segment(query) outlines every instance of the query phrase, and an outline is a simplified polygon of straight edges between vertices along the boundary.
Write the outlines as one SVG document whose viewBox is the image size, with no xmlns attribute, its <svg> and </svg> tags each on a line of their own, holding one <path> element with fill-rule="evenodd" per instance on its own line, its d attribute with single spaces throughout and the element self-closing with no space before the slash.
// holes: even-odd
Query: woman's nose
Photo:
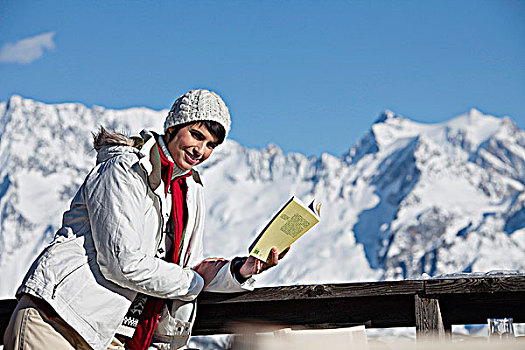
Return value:
<svg viewBox="0 0 525 350">
<path fill-rule="evenodd" d="M 196 146 L 195 151 L 198 152 L 198 155 L 202 155 L 204 152 L 205 143 L 203 142 L 199 142 Z"/>
</svg>

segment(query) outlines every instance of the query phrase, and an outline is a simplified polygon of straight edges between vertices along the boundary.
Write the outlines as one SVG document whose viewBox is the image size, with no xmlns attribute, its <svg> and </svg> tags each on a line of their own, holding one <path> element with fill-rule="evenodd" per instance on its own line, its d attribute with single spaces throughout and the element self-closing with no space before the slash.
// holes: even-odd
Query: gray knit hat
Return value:
<svg viewBox="0 0 525 350">
<path fill-rule="evenodd" d="M 174 103 L 164 123 L 164 130 L 174 126 L 190 122 L 201 121 L 213 121 L 217 122 L 223 126 L 225 130 L 226 137 L 231 127 L 231 121 L 229 111 L 224 102 L 219 95 L 211 91 L 201 89 L 196 90 L 191 90 L 179 97 Z"/>
</svg>

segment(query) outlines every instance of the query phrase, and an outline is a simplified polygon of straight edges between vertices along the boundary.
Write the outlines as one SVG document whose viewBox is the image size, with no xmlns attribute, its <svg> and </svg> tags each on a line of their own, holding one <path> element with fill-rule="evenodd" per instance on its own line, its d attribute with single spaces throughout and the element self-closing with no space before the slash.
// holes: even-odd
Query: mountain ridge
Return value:
<svg viewBox="0 0 525 350">
<path fill-rule="evenodd" d="M 260 150 L 246 148 L 232 140 L 226 140 L 200 168 L 206 190 L 207 212 L 205 254 L 230 257 L 243 254 L 266 220 L 293 194 L 307 201 L 315 196 L 323 202 L 322 220 L 318 227 L 294 244 L 290 253 L 280 266 L 259 277 L 260 285 L 304 283 L 330 283 L 385 279 L 420 278 L 423 273 L 433 275 L 444 273 L 500 269 L 525 270 L 523 259 L 525 248 L 525 132 L 517 127 L 510 118 L 497 118 L 473 109 L 466 113 L 443 123 L 431 124 L 418 123 L 389 111 L 382 113 L 360 140 L 339 157 L 326 153 L 317 156 L 306 156 L 300 153 L 284 153 L 277 145 L 271 144 Z M 142 107 L 116 110 L 71 103 L 51 105 L 14 96 L 0 105 L 0 273 L 15 277 L 0 288 L 2 297 L 11 297 L 29 264 L 58 229 L 62 213 L 94 162 L 95 155 L 89 134 L 101 126 L 135 135 L 143 128 L 161 130 L 166 111 L 155 111 Z"/>
</svg>

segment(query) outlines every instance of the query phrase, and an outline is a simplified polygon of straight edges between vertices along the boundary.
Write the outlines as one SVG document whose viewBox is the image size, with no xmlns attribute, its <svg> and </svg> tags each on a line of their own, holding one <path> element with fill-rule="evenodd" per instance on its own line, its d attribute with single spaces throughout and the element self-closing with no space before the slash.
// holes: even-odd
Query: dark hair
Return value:
<svg viewBox="0 0 525 350">
<path fill-rule="evenodd" d="M 224 127 L 219 123 L 215 121 L 203 120 L 205 121 L 200 121 L 190 122 L 173 126 L 168 138 L 168 143 L 172 141 L 172 140 L 178 132 L 181 129 L 189 125 L 199 124 L 204 125 L 209 132 L 213 135 L 218 138 L 217 144 L 221 144 L 224 140 L 226 135 Z"/>
</svg>

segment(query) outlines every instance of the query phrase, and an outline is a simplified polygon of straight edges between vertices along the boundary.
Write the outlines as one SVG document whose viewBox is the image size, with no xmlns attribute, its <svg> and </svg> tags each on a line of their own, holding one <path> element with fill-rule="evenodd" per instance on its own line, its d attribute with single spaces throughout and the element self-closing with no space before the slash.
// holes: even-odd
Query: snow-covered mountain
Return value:
<svg viewBox="0 0 525 350">
<path fill-rule="evenodd" d="M 293 194 L 307 201 L 314 197 L 323 202 L 321 223 L 293 246 L 288 256 L 277 267 L 259 278 L 260 285 L 342 282 L 385 279 L 418 278 L 424 273 L 431 275 L 456 272 L 486 271 L 498 269 L 525 270 L 525 131 L 521 130 L 508 118 L 497 118 L 472 111 L 441 124 L 420 124 L 387 111 L 372 126 L 362 139 L 340 157 L 324 153 L 319 157 L 309 157 L 296 153 L 284 154 L 276 144 L 261 150 L 248 149 L 234 141 L 226 141 L 200 169 L 206 191 L 208 209 L 205 248 L 206 255 L 231 257 L 247 253 L 247 248 L 267 219 Z M 123 110 L 108 110 L 101 107 L 88 108 L 80 104 L 50 105 L 14 96 L 8 102 L 0 103 L 0 277 L 0 298 L 10 298 L 31 262 L 52 237 L 71 198 L 96 160 L 89 135 L 100 126 L 136 135 L 143 127 L 159 131 L 167 112 L 138 108 Z"/>
</svg>

